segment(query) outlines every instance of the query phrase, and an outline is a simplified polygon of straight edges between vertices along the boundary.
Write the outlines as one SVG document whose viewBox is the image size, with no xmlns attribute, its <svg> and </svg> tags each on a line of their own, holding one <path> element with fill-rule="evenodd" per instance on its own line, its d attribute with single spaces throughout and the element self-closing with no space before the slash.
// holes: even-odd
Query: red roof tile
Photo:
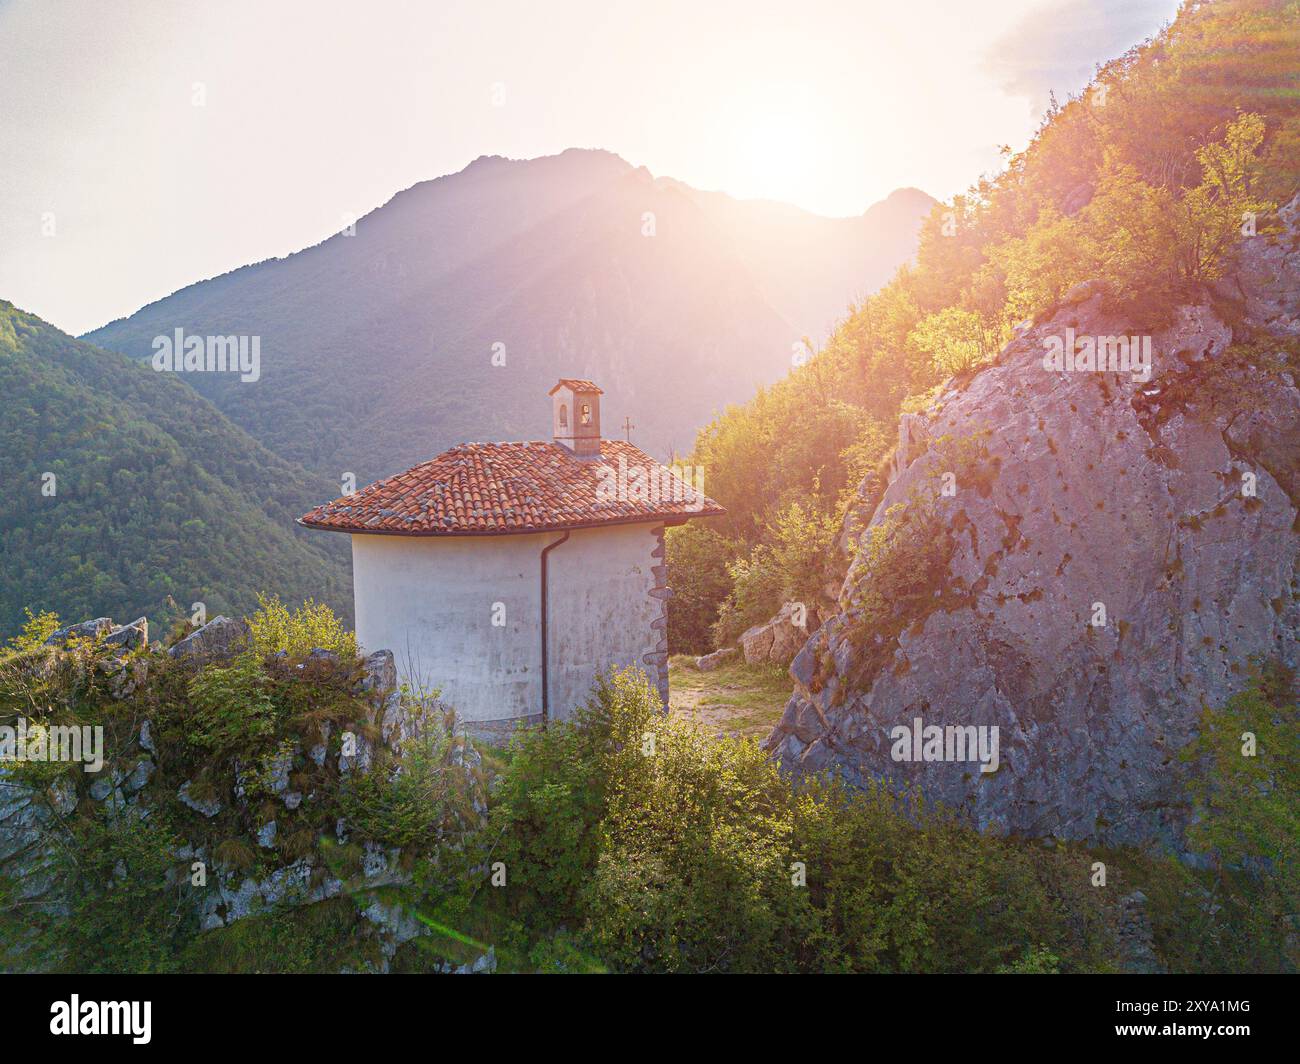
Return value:
<svg viewBox="0 0 1300 1064">
<path fill-rule="evenodd" d="M 547 395 L 552 395 L 562 387 L 566 386 L 576 392 L 583 393 L 589 393 L 604 394 L 602 390 L 593 382 L 589 380 L 579 379 L 561 378 Z"/>
<path fill-rule="evenodd" d="M 578 460 L 566 447 L 550 442 L 476 443 L 457 446 L 420 465 L 315 508 L 298 520 L 303 526 L 355 533 L 422 535 L 458 535 L 527 533 L 599 525 L 720 515 L 726 511 L 629 442 L 601 440 L 601 459 Z"/>
</svg>

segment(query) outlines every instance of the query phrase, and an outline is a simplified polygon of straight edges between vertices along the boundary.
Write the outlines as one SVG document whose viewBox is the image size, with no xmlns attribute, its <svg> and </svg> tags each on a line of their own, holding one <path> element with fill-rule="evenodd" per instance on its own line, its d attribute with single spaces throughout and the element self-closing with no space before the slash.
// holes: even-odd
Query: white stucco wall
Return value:
<svg viewBox="0 0 1300 1064">
<path fill-rule="evenodd" d="M 365 650 L 391 649 L 403 681 L 442 689 L 443 697 L 464 721 L 490 721 L 541 713 L 540 554 L 543 547 L 559 538 L 559 533 L 479 537 L 352 536 L 356 632 Z M 641 665 L 642 656 L 653 651 L 661 634 L 650 626 L 663 607 L 651 595 L 657 525 L 639 524 L 576 530 L 548 555 L 550 692 L 551 718 L 563 719 L 586 699 L 594 674 L 611 664 Z M 495 603 L 504 604 L 504 626 L 492 624 Z"/>
</svg>

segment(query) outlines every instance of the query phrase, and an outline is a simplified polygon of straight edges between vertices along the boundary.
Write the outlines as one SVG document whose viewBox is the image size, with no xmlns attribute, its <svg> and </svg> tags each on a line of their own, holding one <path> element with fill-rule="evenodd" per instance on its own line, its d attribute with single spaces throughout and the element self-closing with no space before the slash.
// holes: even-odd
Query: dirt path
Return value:
<svg viewBox="0 0 1300 1064">
<path fill-rule="evenodd" d="M 671 711 L 696 721 L 709 733 L 764 739 L 781 717 L 793 686 L 785 669 L 777 666 L 748 666 L 741 661 L 706 673 L 695 670 L 692 657 L 677 655 L 669 661 Z"/>
</svg>

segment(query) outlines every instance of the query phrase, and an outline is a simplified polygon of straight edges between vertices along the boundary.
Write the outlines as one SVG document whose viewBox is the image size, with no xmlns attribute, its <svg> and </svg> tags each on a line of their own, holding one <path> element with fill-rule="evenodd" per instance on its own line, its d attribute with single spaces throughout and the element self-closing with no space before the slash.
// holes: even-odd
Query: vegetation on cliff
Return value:
<svg viewBox="0 0 1300 1064">
<path fill-rule="evenodd" d="M 697 581 L 694 592 L 670 604 L 670 648 L 697 653 L 735 637 L 734 617 L 764 619 L 783 603 L 817 594 L 794 568 L 770 565 L 796 504 L 809 534 L 860 509 L 868 516 L 878 498 L 870 473 L 886 459 L 900 408 L 924 405 L 926 394 L 949 375 L 971 372 L 998 352 L 1017 323 L 1049 307 L 1078 283 L 1096 279 L 1144 332 L 1160 324 L 1174 306 L 1232 270 L 1235 247 L 1244 234 L 1268 235 L 1272 210 L 1300 189 L 1300 99 L 1294 81 L 1300 66 L 1300 6 L 1292 0 L 1223 0 L 1185 4 L 1170 27 L 1104 66 L 1081 96 L 1050 108 L 1032 144 L 950 203 L 937 205 L 923 227 L 916 263 L 852 311 L 823 347 L 785 379 L 743 406 L 732 407 L 699 434 L 691 462 L 706 469 L 709 494 L 729 510 L 709 539 L 694 529 L 669 530 L 668 559 L 675 585 L 687 568 L 706 561 L 727 580 Z M 852 557 L 846 552 L 830 552 L 827 579 L 843 576 Z"/>
</svg>

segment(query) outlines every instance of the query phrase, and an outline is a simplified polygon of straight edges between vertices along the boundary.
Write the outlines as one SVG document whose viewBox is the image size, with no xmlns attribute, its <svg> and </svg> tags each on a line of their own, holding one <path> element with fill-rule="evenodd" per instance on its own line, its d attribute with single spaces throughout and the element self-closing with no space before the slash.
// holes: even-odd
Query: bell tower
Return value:
<svg viewBox="0 0 1300 1064">
<path fill-rule="evenodd" d="M 598 459 L 601 453 L 600 442 L 600 397 L 602 390 L 591 381 L 578 379 L 561 379 L 549 392 L 553 400 L 553 441 L 567 448 L 577 457 L 583 459 Z"/>
</svg>

